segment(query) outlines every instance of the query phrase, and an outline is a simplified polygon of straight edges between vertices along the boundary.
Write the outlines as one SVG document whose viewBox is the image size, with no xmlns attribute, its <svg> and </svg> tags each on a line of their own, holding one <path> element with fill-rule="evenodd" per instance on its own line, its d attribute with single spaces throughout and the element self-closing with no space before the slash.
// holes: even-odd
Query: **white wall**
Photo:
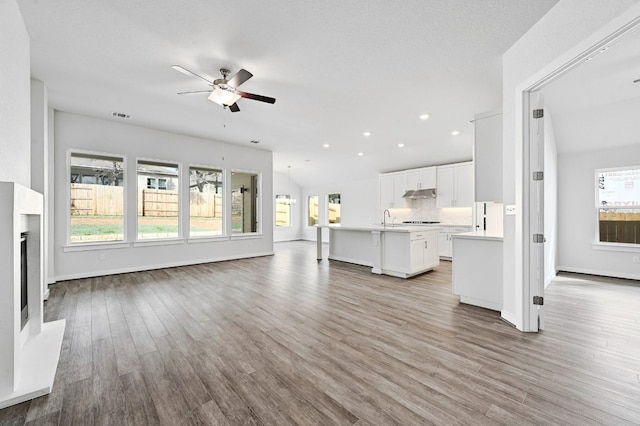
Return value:
<svg viewBox="0 0 640 426">
<path fill-rule="evenodd" d="M 544 265 L 545 277 L 544 286 L 547 287 L 556 275 L 557 265 L 558 229 L 558 158 L 557 145 L 553 123 L 553 115 L 551 110 L 545 107 L 544 118 L 544 233 L 546 240 L 544 249 L 545 261 Z"/>
<path fill-rule="evenodd" d="M 273 254 L 272 152 L 164 132 L 126 124 L 56 111 L 55 116 L 55 234 L 55 271 L 57 280 L 108 274 L 228 259 Z M 135 212 L 137 192 L 135 188 L 136 164 L 137 157 L 175 162 L 181 165 L 181 191 L 186 191 L 188 186 L 188 166 L 193 165 L 221 168 L 225 170 L 225 182 L 230 182 L 231 170 L 251 171 L 261 173 L 261 195 L 263 202 L 261 221 L 262 235 L 250 237 L 234 236 L 206 242 L 182 239 L 175 244 L 149 245 L 135 244 L 136 214 L 128 214 L 125 224 L 128 234 L 126 247 L 107 249 L 104 244 L 93 250 L 70 251 L 66 246 L 68 228 L 69 182 L 67 166 L 67 154 L 69 149 L 77 149 L 121 155 L 125 155 L 126 208 Z M 188 229 L 188 215 L 183 214 L 181 221 L 182 229 Z M 225 217 L 230 218 L 231 203 L 225 202 Z M 226 200 L 230 199 L 231 187 L 226 184 Z M 183 213 L 187 211 L 188 205 L 181 196 Z M 226 226 L 230 231 L 230 222 Z"/>
<path fill-rule="evenodd" d="M 316 241 L 316 229 L 308 227 L 306 221 L 308 213 L 307 200 L 309 196 L 319 195 L 319 222 L 327 225 L 327 196 L 331 193 L 341 193 L 341 223 L 345 225 L 358 226 L 380 222 L 382 218 L 382 210 L 378 208 L 378 181 L 377 176 L 373 178 L 346 182 L 337 184 L 321 185 L 303 188 L 301 200 L 302 204 L 301 212 L 302 218 L 302 239 Z M 329 235 L 327 230 L 323 235 L 323 241 L 329 241 Z"/>
<path fill-rule="evenodd" d="M 523 306 L 529 306 L 530 301 L 524 301 L 523 274 L 523 249 L 525 240 L 523 236 L 522 188 L 524 180 L 522 174 L 522 116 L 522 91 L 553 71 L 631 20 L 630 14 L 640 13 L 637 0 L 618 0 L 614 2 L 607 0 L 562 0 L 554 7 L 503 55 L 503 197 L 505 205 L 516 205 L 516 215 L 504 217 L 503 308 L 502 317 L 523 330 L 525 310 Z M 635 4 L 634 9 L 623 16 L 619 16 Z"/>
<path fill-rule="evenodd" d="M 596 169 L 640 165 L 640 135 L 635 135 L 639 138 L 639 143 L 631 146 L 578 153 L 560 154 L 559 160 L 559 269 L 561 270 L 627 278 L 640 279 L 640 264 L 633 264 L 631 259 L 639 253 L 597 250 L 591 244 L 596 241 L 597 221 L 595 202 L 594 174 Z"/>
<path fill-rule="evenodd" d="M 297 202 L 291 206 L 291 212 L 292 218 L 291 223 L 291 227 L 274 227 L 274 242 L 285 241 L 301 240 L 301 233 L 303 222 L 302 211 L 303 207 L 301 188 L 293 180 L 289 181 L 289 174 L 273 173 L 273 192 L 272 197 L 275 205 L 275 195 L 285 195 L 289 194 Z"/>
<path fill-rule="evenodd" d="M 29 38 L 19 9 L 16 0 L 2 0 L 0 4 L 0 175 L 0 181 L 16 182 L 26 187 L 30 187 L 30 55 Z"/>
</svg>

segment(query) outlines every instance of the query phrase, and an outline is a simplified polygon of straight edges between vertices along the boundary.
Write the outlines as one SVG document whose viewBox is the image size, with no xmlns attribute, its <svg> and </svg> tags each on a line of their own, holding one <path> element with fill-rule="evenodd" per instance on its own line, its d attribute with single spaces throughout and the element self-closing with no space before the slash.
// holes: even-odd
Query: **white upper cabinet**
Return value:
<svg viewBox="0 0 640 426">
<path fill-rule="evenodd" d="M 425 189 L 436 188 L 436 167 L 426 167 L 428 168 L 423 168 L 411 170 L 405 172 L 407 180 L 407 189 L 415 190 L 420 189 Z"/>
<path fill-rule="evenodd" d="M 469 163 L 456 167 L 456 207 L 472 207 L 474 202 L 474 163 Z"/>
<path fill-rule="evenodd" d="M 406 190 L 406 177 L 404 173 L 390 173 L 388 174 L 383 174 L 379 175 L 379 208 L 383 209 L 396 208 L 405 208 L 405 202 L 402 196 Z"/>
<path fill-rule="evenodd" d="M 483 202 L 498 201 L 502 201 L 502 141 L 503 137 L 502 132 L 502 112 L 500 110 L 480 114 L 476 114 L 474 121 L 474 133 L 475 137 L 474 146 L 475 190 L 475 201 Z"/>
<path fill-rule="evenodd" d="M 405 208 L 405 199 L 402 197 L 405 193 L 407 189 L 407 180 L 406 173 L 402 172 L 393 174 L 394 180 L 394 208 Z"/>
<path fill-rule="evenodd" d="M 462 163 L 460 164 L 441 166 L 437 167 L 437 198 L 436 205 L 439 208 L 452 207 L 473 207 L 474 195 L 473 177 L 474 173 L 473 168 L 473 163 Z"/>
</svg>

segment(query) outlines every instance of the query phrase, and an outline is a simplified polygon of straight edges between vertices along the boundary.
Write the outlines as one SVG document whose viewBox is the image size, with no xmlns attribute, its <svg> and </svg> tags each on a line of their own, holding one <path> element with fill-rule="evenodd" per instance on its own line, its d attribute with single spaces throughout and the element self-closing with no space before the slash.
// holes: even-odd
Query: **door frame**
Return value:
<svg viewBox="0 0 640 426">
<path fill-rule="evenodd" d="M 613 32 L 577 55 L 553 69 L 524 88 L 520 94 L 522 144 L 521 159 L 522 174 L 520 182 L 522 194 L 522 223 L 522 233 L 519 243 L 516 236 L 516 246 L 520 245 L 522 249 L 521 255 L 523 288 L 522 298 L 523 325 L 522 332 L 539 332 L 538 322 L 539 318 L 538 305 L 533 305 L 533 296 L 541 295 L 538 286 L 538 281 L 544 283 L 545 276 L 539 276 L 533 279 L 531 273 L 534 269 L 531 260 L 531 252 L 532 230 L 537 229 L 538 223 L 536 197 L 529 188 L 533 170 L 530 163 L 530 152 L 532 140 L 530 132 L 530 125 L 533 109 L 530 101 L 533 93 L 542 89 L 557 78 L 566 74 L 576 67 L 599 54 L 602 49 L 613 45 L 640 28 L 640 16 L 636 16 Z"/>
</svg>

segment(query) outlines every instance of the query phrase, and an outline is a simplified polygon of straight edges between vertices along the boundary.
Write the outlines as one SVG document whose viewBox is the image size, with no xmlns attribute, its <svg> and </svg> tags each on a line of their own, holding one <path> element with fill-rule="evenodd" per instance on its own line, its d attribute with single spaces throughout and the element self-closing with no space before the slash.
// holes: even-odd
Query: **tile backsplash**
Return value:
<svg viewBox="0 0 640 426">
<path fill-rule="evenodd" d="M 429 221 L 437 221 L 444 224 L 459 225 L 472 225 L 473 221 L 472 214 L 472 207 L 464 208 L 436 208 L 436 199 L 415 199 L 413 200 L 406 200 L 406 204 L 407 208 L 399 209 L 390 209 L 391 220 L 396 223 L 412 220 Z"/>
</svg>

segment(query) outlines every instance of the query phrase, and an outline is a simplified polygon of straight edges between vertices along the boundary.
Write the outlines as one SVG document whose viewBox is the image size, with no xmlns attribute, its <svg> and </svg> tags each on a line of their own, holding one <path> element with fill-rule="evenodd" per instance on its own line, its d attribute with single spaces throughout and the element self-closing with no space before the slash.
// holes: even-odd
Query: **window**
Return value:
<svg viewBox="0 0 640 426">
<path fill-rule="evenodd" d="M 179 168 L 176 164 L 139 160 L 137 164 L 138 186 L 138 228 L 137 239 L 175 238 L 179 236 Z"/>
<path fill-rule="evenodd" d="M 254 173 L 232 172 L 231 180 L 232 196 L 231 203 L 232 219 L 232 233 L 248 233 L 259 232 L 259 214 L 260 198 L 258 185 L 259 183 L 259 175 Z"/>
<path fill-rule="evenodd" d="M 189 175 L 190 199 L 190 230 L 189 232 L 191 237 L 207 236 L 218 236 L 223 234 L 223 172 L 222 170 L 191 167 Z"/>
<path fill-rule="evenodd" d="M 341 202 L 340 193 L 328 194 L 328 224 L 337 224 L 341 223 L 340 218 L 341 220 L 340 204 Z"/>
<path fill-rule="evenodd" d="M 308 197 L 308 226 L 313 226 L 318 225 L 319 221 L 318 211 L 319 197 L 316 195 Z"/>
<path fill-rule="evenodd" d="M 640 167 L 627 168 L 605 169 L 596 170 L 597 189 L 596 194 L 596 207 L 598 219 L 598 242 L 633 244 L 640 244 Z"/>
<path fill-rule="evenodd" d="M 292 201 L 290 195 L 276 195 L 275 200 L 275 226 L 280 227 L 291 227 L 291 207 Z"/>
<path fill-rule="evenodd" d="M 115 156 L 77 153 L 70 153 L 70 243 L 76 243 L 118 241 L 124 240 L 124 158 Z"/>
</svg>

